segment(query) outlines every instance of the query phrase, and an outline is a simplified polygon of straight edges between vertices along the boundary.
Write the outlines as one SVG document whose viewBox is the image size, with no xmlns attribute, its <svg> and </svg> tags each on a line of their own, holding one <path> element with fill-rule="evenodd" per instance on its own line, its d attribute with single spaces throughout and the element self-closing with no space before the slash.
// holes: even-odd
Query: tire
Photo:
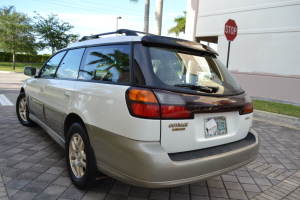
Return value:
<svg viewBox="0 0 300 200">
<path fill-rule="evenodd" d="M 80 189 L 87 189 L 94 186 L 96 182 L 96 177 L 97 171 L 96 162 L 93 150 L 90 144 L 88 136 L 86 131 L 82 124 L 76 122 L 71 125 L 68 131 L 65 144 L 66 160 L 67 167 L 69 175 L 74 185 Z"/>
<path fill-rule="evenodd" d="M 35 126 L 36 124 L 36 123 L 32 121 L 29 117 L 29 112 L 27 104 L 27 100 L 24 92 L 23 92 L 21 93 L 20 93 L 17 99 L 16 104 L 16 112 L 18 119 L 22 125 L 29 127 Z"/>
</svg>

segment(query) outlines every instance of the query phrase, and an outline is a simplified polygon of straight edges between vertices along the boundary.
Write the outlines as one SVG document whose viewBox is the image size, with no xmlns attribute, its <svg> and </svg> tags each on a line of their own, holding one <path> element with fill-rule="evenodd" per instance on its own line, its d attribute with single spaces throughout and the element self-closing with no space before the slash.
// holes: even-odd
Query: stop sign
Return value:
<svg viewBox="0 0 300 200">
<path fill-rule="evenodd" d="M 229 19 L 226 23 L 225 25 L 225 29 L 224 32 L 227 39 L 227 40 L 232 41 L 234 40 L 237 35 L 238 28 L 234 20 Z"/>
</svg>

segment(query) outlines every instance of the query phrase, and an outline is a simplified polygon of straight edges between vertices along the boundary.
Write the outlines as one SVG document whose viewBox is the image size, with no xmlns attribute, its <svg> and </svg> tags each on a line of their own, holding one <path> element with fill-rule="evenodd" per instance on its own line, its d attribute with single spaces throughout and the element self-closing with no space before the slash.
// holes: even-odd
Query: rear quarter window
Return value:
<svg viewBox="0 0 300 200">
<path fill-rule="evenodd" d="M 79 79 L 100 81 L 113 82 L 117 82 L 130 83 L 130 45 L 112 45 L 108 46 L 91 47 L 86 49 L 83 60 L 83 63 L 79 72 Z"/>
</svg>

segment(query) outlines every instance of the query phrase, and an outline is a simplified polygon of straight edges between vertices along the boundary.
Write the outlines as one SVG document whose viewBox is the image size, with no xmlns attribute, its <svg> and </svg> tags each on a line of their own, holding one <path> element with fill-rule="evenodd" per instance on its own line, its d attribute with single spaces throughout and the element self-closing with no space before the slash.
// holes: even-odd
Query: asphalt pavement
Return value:
<svg viewBox="0 0 300 200">
<path fill-rule="evenodd" d="M 20 200 L 41 199 L 46 200 L 57 199 L 61 200 L 76 199 L 135 200 L 149 199 L 200 200 L 244 199 L 269 200 L 275 199 L 300 200 L 300 129 L 276 124 L 260 120 L 253 120 L 253 128 L 259 133 L 261 142 L 258 157 L 254 162 L 244 167 L 226 174 L 193 184 L 172 188 L 157 189 L 139 188 L 110 178 L 102 180 L 98 186 L 88 190 L 79 190 L 70 181 L 66 168 L 64 150 L 52 140 L 45 131 L 38 126 L 33 128 L 24 127 L 19 123 L 15 113 L 15 102 L 23 81 L 28 77 L 20 73 L 6 74 L 0 73 L 0 93 L 2 100 L 0 107 L 0 200 L 13 199 Z M 3 101 L 10 102 L 14 105 L 4 105 Z"/>
</svg>

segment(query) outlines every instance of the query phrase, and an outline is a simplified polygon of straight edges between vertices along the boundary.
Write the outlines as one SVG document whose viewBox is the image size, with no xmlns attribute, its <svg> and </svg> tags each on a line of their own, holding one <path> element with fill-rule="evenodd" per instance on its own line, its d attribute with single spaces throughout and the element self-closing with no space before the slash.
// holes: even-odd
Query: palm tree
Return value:
<svg viewBox="0 0 300 200">
<path fill-rule="evenodd" d="M 156 0 L 156 4 L 155 19 L 155 34 L 160 35 L 161 35 L 162 19 L 163 1 L 164 0 Z M 149 14 L 150 0 L 145 0 L 145 7 L 144 24 L 144 32 L 147 32 L 148 34 L 149 20 Z M 138 0 L 129 0 L 132 2 L 138 2 Z"/>
<path fill-rule="evenodd" d="M 170 34 L 175 33 L 177 37 L 179 36 L 180 32 L 186 33 L 185 32 L 186 16 L 186 11 L 184 11 L 184 16 L 179 16 L 173 20 L 175 21 L 173 22 L 177 23 L 176 26 L 173 27 L 168 30 L 168 34 Z"/>
<path fill-rule="evenodd" d="M 149 31 L 149 12 L 150 4 L 150 0 L 145 0 L 145 6 L 144 21 L 144 27 L 143 32 L 144 32 L 148 33 Z M 132 2 L 138 2 L 138 0 L 129 0 Z"/>
<path fill-rule="evenodd" d="M 162 19 L 163 2 L 163 1 L 164 0 L 156 0 L 156 4 L 155 19 L 155 34 L 160 35 L 161 35 Z"/>
<path fill-rule="evenodd" d="M 104 72 L 103 76 L 102 76 L 101 80 L 109 80 L 112 75 L 113 75 L 110 69 L 114 68 L 119 74 L 119 76 L 124 73 L 129 71 L 129 55 L 125 53 L 118 49 L 115 49 L 113 53 L 104 54 L 100 52 L 96 51 L 90 53 L 90 55 L 98 57 L 99 59 L 91 61 L 91 62 L 86 65 L 92 65 L 97 64 L 97 68 L 99 68 L 99 71 Z M 89 74 L 89 72 L 85 71 L 85 72 Z"/>
</svg>

